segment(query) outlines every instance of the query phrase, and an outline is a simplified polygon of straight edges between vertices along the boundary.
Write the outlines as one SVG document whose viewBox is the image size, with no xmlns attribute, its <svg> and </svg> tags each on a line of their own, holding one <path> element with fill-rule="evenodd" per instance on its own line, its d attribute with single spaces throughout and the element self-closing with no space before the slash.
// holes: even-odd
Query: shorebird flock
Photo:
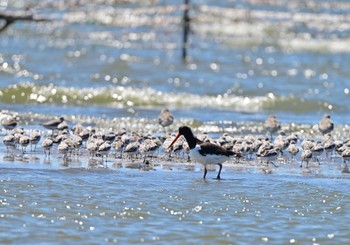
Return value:
<svg viewBox="0 0 350 245">
<path fill-rule="evenodd" d="M 217 164 L 220 168 L 217 178 L 219 179 L 223 163 L 248 162 L 277 167 L 279 163 L 294 163 L 303 168 L 309 168 L 310 162 L 315 166 L 320 165 L 320 159 L 331 159 L 335 157 L 340 157 L 345 165 L 350 158 L 350 139 L 344 141 L 332 138 L 332 132 L 334 128 L 330 115 L 326 115 L 318 122 L 318 127 L 322 140 L 316 140 L 308 138 L 300 139 L 296 133 L 287 134 L 281 130 L 281 125 L 275 115 L 269 116 L 264 124 L 266 131 L 266 135 L 232 135 L 225 133 L 217 138 L 210 137 L 207 133 L 203 132 L 195 136 L 190 128 L 185 126 L 180 128 L 178 133 L 166 133 L 162 136 L 158 136 L 136 132 L 129 132 L 125 129 L 113 130 L 99 130 L 78 124 L 70 128 L 66 120 L 62 117 L 51 120 L 40 125 L 44 130 L 26 130 L 18 126 L 18 118 L 9 116 L 2 119 L 1 124 L 7 133 L 2 139 L 8 154 L 27 154 L 31 152 L 43 152 L 46 158 L 50 158 L 53 152 L 60 157 L 67 159 L 84 155 L 94 159 L 99 159 L 103 162 L 117 158 L 127 159 L 133 161 L 139 160 L 147 163 L 155 158 L 170 161 L 176 159 L 201 163 L 204 165 L 204 179 L 207 173 L 207 164 Z M 159 125 L 164 129 L 173 123 L 174 117 L 168 109 L 163 109 L 158 117 Z"/>
</svg>

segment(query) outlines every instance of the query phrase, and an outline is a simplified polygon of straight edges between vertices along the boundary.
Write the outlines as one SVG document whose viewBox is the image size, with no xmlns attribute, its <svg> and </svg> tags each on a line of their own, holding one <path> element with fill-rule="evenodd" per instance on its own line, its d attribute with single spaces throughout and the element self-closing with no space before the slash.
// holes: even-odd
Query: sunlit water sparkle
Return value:
<svg viewBox="0 0 350 245">
<path fill-rule="evenodd" d="M 176 120 L 169 130 L 175 132 L 179 125 L 190 125 L 197 132 L 241 134 L 264 134 L 263 123 L 269 113 L 276 114 L 286 132 L 298 132 L 303 137 L 310 136 L 316 139 L 320 137 L 314 126 L 324 113 L 330 113 L 336 125 L 334 136 L 342 141 L 349 136 L 349 68 L 350 1 L 260 1 L 252 0 L 230 1 L 191 1 L 195 6 L 191 11 L 193 32 L 190 37 L 189 62 L 185 63 L 180 60 L 182 7 L 172 0 L 150 1 L 82 1 L 49 1 L 33 12 L 51 17 L 55 21 L 48 23 L 16 22 L 0 34 L 0 108 L 18 114 L 20 127 L 43 130 L 39 124 L 57 116 L 65 116 L 71 126 L 78 123 L 94 127 L 135 130 L 160 134 L 157 117 L 162 106 L 170 107 Z M 264 168 L 257 163 L 242 165 L 225 164 L 221 181 L 214 180 L 215 173 L 210 170 L 207 181 L 202 180 L 202 167 L 198 164 L 159 160 L 151 161 L 152 167 L 146 170 L 137 162 L 109 159 L 106 167 L 98 163 L 92 167 L 87 157 L 72 160 L 67 164 L 55 151 L 50 161 L 45 160 L 41 152 L 20 156 L 7 156 L 5 146 L 0 145 L 0 243 L 53 244 L 163 243 L 256 244 L 347 244 L 350 238 L 348 229 L 349 211 L 349 174 L 343 171 L 340 157 L 332 161 L 322 160 L 322 165 L 312 164 L 309 170 L 300 169 L 299 162 L 283 164 L 278 168 Z M 0 9 L 18 10 L 38 1 L 17 0 L 9 1 L 0 0 Z"/>
<path fill-rule="evenodd" d="M 224 171 L 224 180 L 218 181 L 211 179 L 204 181 L 195 172 L 179 170 L 175 171 L 140 171 L 136 170 L 106 171 L 84 170 L 68 171 L 62 170 L 1 168 L 1 202 L 2 208 L 0 216 L 2 222 L 0 239 L 1 243 L 13 242 L 40 243 L 111 243 L 115 242 L 126 243 L 154 242 L 169 243 L 194 243 L 205 242 L 209 243 L 256 244 L 262 243 L 273 244 L 290 243 L 294 240 L 299 243 L 346 243 L 350 235 L 348 229 L 349 179 L 320 178 L 298 177 Z"/>
</svg>

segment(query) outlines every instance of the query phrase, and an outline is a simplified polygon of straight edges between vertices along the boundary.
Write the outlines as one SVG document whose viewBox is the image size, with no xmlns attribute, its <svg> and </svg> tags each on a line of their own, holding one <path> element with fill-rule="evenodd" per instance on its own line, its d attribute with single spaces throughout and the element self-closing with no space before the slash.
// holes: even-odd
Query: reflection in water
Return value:
<svg viewBox="0 0 350 245">
<path fill-rule="evenodd" d="M 347 164 L 343 164 L 345 165 L 342 165 L 341 170 L 342 173 L 350 173 L 349 169 Z"/>
<path fill-rule="evenodd" d="M 0 0 L 0 9 L 29 9 L 39 14 L 52 14 L 55 20 L 49 23 L 17 23 L 1 33 L 0 48 L 0 109 L 13 111 L 20 117 L 18 126 L 43 130 L 41 123 L 55 116 L 64 116 L 70 126 L 77 123 L 94 128 L 113 129 L 160 134 L 157 118 L 162 107 L 169 106 L 175 119 L 168 131 L 174 132 L 182 125 L 190 125 L 197 131 L 217 135 L 225 132 L 235 135 L 265 135 L 263 121 L 269 113 L 277 114 L 285 132 L 300 132 L 300 138 L 311 137 L 317 140 L 320 136 L 313 126 L 324 113 L 331 113 L 336 126 L 332 136 L 342 141 L 349 136 L 350 107 L 346 103 L 349 99 L 349 73 L 350 5 L 348 1 L 315 1 L 297 0 L 265 1 L 250 0 L 232 1 L 194 1 L 195 6 L 190 11 L 192 29 L 188 63 L 182 63 L 180 55 L 183 6 L 177 1 L 90 1 L 86 0 L 42 1 L 33 8 L 38 1 Z M 19 154 L 15 150 L 5 154 L 6 148 L 0 143 L 1 168 L 0 181 L 0 231 L 0 244 L 6 244 L 15 242 L 32 244 L 49 243 L 115 243 L 128 244 L 153 243 L 232 244 L 290 243 L 307 244 L 347 244 L 350 239 L 349 225 L 350 185 L 349 171 L 337 154 L 332 162 L 322 158 L 321 165 L 312 162 L 308 169 L 300 169 L 300 160 L 277 163 L 278 167 L 262 166 L 257 158 L 226 163 L 222 174 L 223 180 L 202 179 L 202 165 L 188 162 L 186 158 L 165 158 L 162 153 L 144 163 L 141 159 L 111 158 L 105 163 L 99 158 L 89 158 L 85 147 L 80 155 L 60 158 L 55 144 L 51 157 L 47 159 L 41 154 Z"/>
<path fill-rule="evenodd" d="M 68 167 L 69 166 L 69 162 L 70 162 L 68 158 L 63 158 L 63 160 L 61 164 L 62 167 Z"/>
<path fill-rule="evenodd" d="M 45 157 L 43 161 L 44 164 L 51 164 L 51 159 L 46 157 Z"/>
<path fill-rule="evenodd" d="M 11 161 L 11 162 L 15 161 L 15 155 L 13 154 L 7 154 L 3 156 L 3 160 L 6 161 Z"/>
<path fill-rule="evenodd" d="M 105 167 L 105 166 L 101 159 L 93 158 L 89 158 L 88 163 L 88 168 L 100 168 Z"/>
</svg>

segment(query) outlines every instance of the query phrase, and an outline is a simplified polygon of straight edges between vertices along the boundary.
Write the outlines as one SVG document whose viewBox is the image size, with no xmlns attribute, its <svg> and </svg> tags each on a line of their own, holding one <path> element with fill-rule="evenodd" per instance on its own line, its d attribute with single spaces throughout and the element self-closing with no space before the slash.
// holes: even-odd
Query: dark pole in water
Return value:
<svg viewBox="0 0 350 245">
<path fill-rule="evenodd" d="M 187 53 L 188 41 L 188 37 L 190 30 L 190 25 L 189 8 L 189 0 L 184 0 L 184 6 L 183 23 L 183 34 L 182 59 L 185 61 L 187 61 Z"/>
</svg>

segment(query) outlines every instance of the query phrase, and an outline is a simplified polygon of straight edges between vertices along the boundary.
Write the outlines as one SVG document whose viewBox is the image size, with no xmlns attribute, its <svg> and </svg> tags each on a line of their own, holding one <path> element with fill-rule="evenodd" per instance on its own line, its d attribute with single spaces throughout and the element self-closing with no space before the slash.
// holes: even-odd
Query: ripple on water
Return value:
<svg viewBox="0 0 350 245">
<path fill-rule="evenodd" d="M 177 241 L 205 242 L 267 243 L 308 243 L 314 241 L 319 243 L 331 240 L 337 243 L 342 242 L 349 238 L 348 225 L 349 214 L 346 208 L 349 204 L 349 179 L 315 178 L 296 176 L 264 175 L 260 174 L 225 172 L 226 179 L 219 181 L 210 179 L 204 181 L 198 177 L 196 173 L 183 170 L 173 171 L 151 171 L 146 172 L 130 170 L 132 172 L 75 170 L 69 171 L 10 169 L 2 169 L 1 184 L 1 206 L 0 217 L 2 230 L 7 230 L 7 235 L 0 235 L 0 241 L 3 243 L 12 239 L 34 243 L 64 241 L 72 243 L 91 242 L 125 242 L 132 243 L 162 241 L 166 242 Z"/>
</svg>

